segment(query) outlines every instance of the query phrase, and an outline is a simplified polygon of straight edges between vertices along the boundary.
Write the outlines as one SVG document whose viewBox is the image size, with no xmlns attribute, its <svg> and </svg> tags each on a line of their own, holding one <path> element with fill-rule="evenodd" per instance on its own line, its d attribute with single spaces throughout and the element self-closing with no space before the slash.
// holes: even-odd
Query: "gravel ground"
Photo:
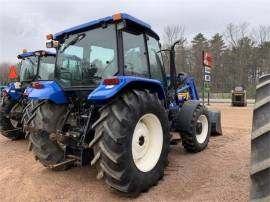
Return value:
<svg viewBox="0 0 270 202">
<path fill-rule="evenodd" d="M 34 160 L 31 152 L 27 152 L 28 143 L 26 140 L 16 141 L 11 141 L 1 136 L 0 139 L 0 197 L 1 201 L 77 201 L 127 201 L 131 200 L 138 201 L 216 201 L 248 201 L 249 197 L 249 173 L 250 151 L 250 139 L 252 115 L 252 106 L 241 108 L 235 107 L 233 108 L 228 105 L 215 104 L 209 107 L 222 110 L 222 118 L 223 136 L 212 137 L 208 147 L 205 151 L 195 154 L 189 154 L 179 145 L 172 146 L 171 152 L 169 156 L 170 163 L 165 172 L 164 178 L 159 182 L 158 186 L 153 187 L 147 192 L 134 199 L 127 198 L 123 197 L 106 187 L 103 181 L 96 180 L 96 170 L 88 166 L 81 168 L 75 168 L 62 172 L 53 172 L 41 166 L 38 162 Z"/>
</svg>

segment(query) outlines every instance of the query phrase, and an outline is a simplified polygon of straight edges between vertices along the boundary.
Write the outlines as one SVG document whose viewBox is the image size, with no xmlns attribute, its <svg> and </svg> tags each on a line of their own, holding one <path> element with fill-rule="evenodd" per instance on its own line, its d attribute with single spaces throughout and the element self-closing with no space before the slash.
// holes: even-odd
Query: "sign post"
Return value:
<svg viewBox="0 0 270 202">
<path fill-rule="evenodd" d="M 212 56 L 209 52 L 203 51 L 202 52 L 202 56 L 203 74 L 203 89 L 202 94 L 203 106 L 205 103 L 205 92 L 209 93 L 208 94 L 208 105 L 210 105 L 210 91 L 211 73 L 211 69 L 213 60 Z"/>
</svg>

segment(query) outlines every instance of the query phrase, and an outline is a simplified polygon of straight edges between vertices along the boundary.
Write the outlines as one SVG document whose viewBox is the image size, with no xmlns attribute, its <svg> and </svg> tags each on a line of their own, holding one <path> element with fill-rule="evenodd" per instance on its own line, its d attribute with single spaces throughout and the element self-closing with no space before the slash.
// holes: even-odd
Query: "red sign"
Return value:
<svg viewBox="0 0 270 202">
<path fill-rule="evenodd" d="M 203 65 L 208 67 L 212 67 L 213 59 L 212 55 L 211 54 L 211 53 L 203 51 L 202 55 Z"/>
<path fill-rule="evenodd" d="M 17 72 L 15 67 L 14 66 L 10 66 L 9 69 L 9 76 L 7 76 L 11 79 L 13 79 L 17 78 Z"/>
</svg>

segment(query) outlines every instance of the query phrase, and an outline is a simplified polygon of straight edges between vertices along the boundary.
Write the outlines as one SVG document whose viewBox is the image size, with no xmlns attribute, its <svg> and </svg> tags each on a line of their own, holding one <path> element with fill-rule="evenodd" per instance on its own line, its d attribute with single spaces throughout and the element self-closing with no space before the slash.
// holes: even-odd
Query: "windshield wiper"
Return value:
<svg viewBox="0 0 270 202">
<path fill-rule="evenodd" d="M 70 45 L 74 45 L 77 41 L 83 40 L 82 39 L 87 35 L 83 33 L 78 35 L 68 43 L 64 45 L 60 51 L 61 53 L 65 51 Z"/>
<path fill-rule="evenodd" d="M 27 60 L 29 60 L 32 65 L 35 65 L 35 63 L 31 58 L 27 58 Z"/>
</svg>

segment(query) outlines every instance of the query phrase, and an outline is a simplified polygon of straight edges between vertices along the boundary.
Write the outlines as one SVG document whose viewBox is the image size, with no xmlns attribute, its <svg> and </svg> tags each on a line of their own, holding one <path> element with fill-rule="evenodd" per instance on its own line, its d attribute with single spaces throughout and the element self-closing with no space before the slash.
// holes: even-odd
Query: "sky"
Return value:
<svg viewBox="0 0 270 202">
<path fill-rule="evenodd" d="M 223 33 L 225 28 L 229 23 L 239 24 L 245 22 L 249 23 L 249 27 L 256 27 L 260 25 L 270 26 L 270 0 L 53 0 L 0 0 L 0 62 L 16 62 L 16 57 L 24 47 L 29 50 L 45 49 L 45 36 L 49 33 L 55 33 L 67 28 L 77 25 L 99 18 L 111 15 L 118 12 L 124 12 L 132 15 L 148 23 L 162 38 L 164 27 L 168 25 L 174 25 L 178 24 L 184 27 L 186 36 L 189 40 L 198 33 L 202 33 L 209 38 L 218 32 Z"/>
</svg>

